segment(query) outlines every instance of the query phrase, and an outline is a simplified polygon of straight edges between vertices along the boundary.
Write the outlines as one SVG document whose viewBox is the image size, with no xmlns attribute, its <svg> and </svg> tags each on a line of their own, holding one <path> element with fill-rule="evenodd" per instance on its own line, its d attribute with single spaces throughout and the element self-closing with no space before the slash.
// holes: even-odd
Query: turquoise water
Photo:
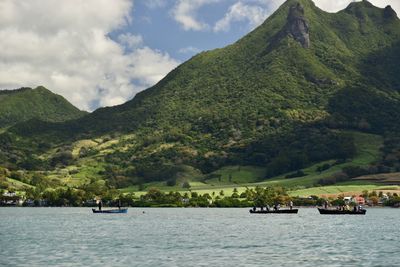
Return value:
<svg viewBox="0 0 400 267">
<path fill-rule="evenodd" d="M 399 231 L 400 209 L 369 209 L 366 216 L 327 216 L 319 215 L 317 209 L 301 209 L 298 215 L 250 215 L 247 209 L 144 209 L 130 208 L 127 214 L 92 214 L 90 209 L 84 208 L 0 208 L 0 266 L 149 266 L 153 267 L 168 266 L 314 266 L 400 266 L 400 238 Z"/>
</svg>

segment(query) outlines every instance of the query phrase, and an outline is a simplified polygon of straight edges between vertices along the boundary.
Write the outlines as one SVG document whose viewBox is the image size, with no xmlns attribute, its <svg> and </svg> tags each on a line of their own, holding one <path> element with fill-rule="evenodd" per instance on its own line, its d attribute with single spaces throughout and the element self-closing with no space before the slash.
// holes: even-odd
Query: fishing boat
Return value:
<svg viewBox="0 0 400 267">
<path fill-rule="evenodd" d="M 119 209 L 114 209 L 104 210 L 100 210 L 92 209 L 93 213 L 109 213 L 113 214 L 122 213 L 127 213 L 128 209 L 129 208 L 123 208 Z"/>
<path fill-rule="evenodd" d="M 291 209 L 273 210 L 257 210 L 251 209 L 248 211 L 252 214 L 296 214 L 298 213 L 298 209 Z"/>
<path fill-rule="evenodd" d="M 365 209 L 355 210 L 344 210 L 330 209 L 318 208 L 320 214 L 329 215 L 364 215 L 366 214 L 366 210 Z"/>
</svg>

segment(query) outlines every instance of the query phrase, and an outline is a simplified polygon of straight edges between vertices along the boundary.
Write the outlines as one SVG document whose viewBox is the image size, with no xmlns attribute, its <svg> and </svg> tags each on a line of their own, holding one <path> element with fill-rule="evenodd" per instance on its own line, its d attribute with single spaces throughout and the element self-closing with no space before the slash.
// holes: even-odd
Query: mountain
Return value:
<svg viewBox="0 0 400 267">
<path fill-rule="evenodd" d="M 0 90 L 0 128 L 2 128 L 10 126 L 33 119 L 52 122 L 60 122 L 79 118 L 86 114 L 86 112 L 81 111 L 68 102 L 66 99 L 59 95 L 55 94 L 43 87 L 38 87 L 34 89 L 28 88 L 22 88 L 15 90 Z"/>
<path fill-rule="evenodd" d="M 79 146 L 90 159 L 103 162 L 106 167 L 100 173 L 109 180 L 135 183 L 163 180 L 173 182 L 189 166 L 205 176 L 224 166 L 233 165 L 256 165 L 266 169 L 265 178 L 300 169 L 322 161 L 333 160 L 345 161 L 355 156 L 357 147 L 354 135 L 349 134 L 349 130 L 361 131 L 383 135 L 399 130 L 400 98 L 400 21 L 392 7 L 378 8 L 367 1 L 351 3 L 347 8 L 337 13 L 328 13 L 321 10 L 310 0 L 288 0 L 260 26 L 235 43 L 224 48 L 200 53 L 170 72 L 166 77 L 154 86 L 140 93 L 123 105 L 101 109 L 81 118 L 63 123 L 30 121 L 16 125 L 3 135 L 3 144 L 35 153 L 42 143 L 74 152 L 83 140 L 111 142 L 109 147 L 104 145 Z M 31 144 L 28 150 L 25 144 L 22 140 Z"/>
<path fill-rule="evenodd" d="M 368 94 L 397 101 L 400 88 L 398 58 L 399 60 L 400 23 L 394 11 L 389 6 L 384 9 L 375 7 L 367 1 L 351 3 L 344 11 L 333 14 L 322 11 L 310 0 L 289 0 L 260 26 L 234 44 L 224 48 L 201 53 L 174 70 L 156 85 L 140 93 L 132 100 L 120 106 L 100 109 L 75 124 L 73 128 L 80 132 L 102 133 L 114 130 L 131 131 L 143 126 L 165 127 L 171 124 L 183 124 L 187 127 L 213 128 L 219 123 L 228 123 L 251 135 L 255 124 L 260 123 L 284 125 L 293 121 L 308 122 L 342 114 L 344 98 L 352 97 L 352 94 Z M 357 123 L 358 117 L 344 121 L 349 124 Z"/>
</svg>

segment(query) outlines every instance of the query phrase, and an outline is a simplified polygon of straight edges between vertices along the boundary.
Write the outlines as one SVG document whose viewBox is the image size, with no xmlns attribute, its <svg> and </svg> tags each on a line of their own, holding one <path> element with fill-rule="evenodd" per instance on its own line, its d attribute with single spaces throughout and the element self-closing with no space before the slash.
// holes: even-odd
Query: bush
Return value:
<svg viewBox="0 0 400 267">
<path fill-rule="evenodd" d="M 307 175 L 306 173 L 303 172 L 305 171 L 299 170 L 295 172 L 287 175 L 284 177 L 288 179 L 292 178 L 303 177 Z"/>
<path fill-rule="evenodd" d="M 349 178 L 353 178 L 358 177 L 360 176 L 369 174 L 368 170 L 365 169 L 358 166 L 347 166 L 342 169 L 342 172 L 346 174 Z"/>
<path fill-rule="evenodd" d="M 324 164 L 317 167 L 317 171 L 321 173 L 322 172 L 329 169 L 330 167 L 331 169 L 331 165 L 327 163 Z"/>
<path fill-rule="evenodd" d="M 56 165 L 61 164 L 65 166 L 72 164 L 73 160 L 73 156 L 71 151 L 60 151 L 53 156 L 51 160 L 51 166 L 55 167 Z"/>
<path fill-rule="evenodd" d="M 182 188 L 189 189 L 191 187 L 189 183 L 190 182 L 185 181 L 182 185 Z"/>
<path fill-rule="evenodd" d="M 176 184 L 176 179 L 174 178 L 170 178 L 172 179 L 167 180 L 166 185 L 169 186 L 175 186 Z"/>
<path fill-rule="evenodd" d="M 346 173 L 342 172 L 338 172 L 329 177 L 324 178 L 319 180 L 318 183 L 320 185 L 332 185 L 337 183 L 340 182 L 348 181 L 350 178 Z"/>
</svg>

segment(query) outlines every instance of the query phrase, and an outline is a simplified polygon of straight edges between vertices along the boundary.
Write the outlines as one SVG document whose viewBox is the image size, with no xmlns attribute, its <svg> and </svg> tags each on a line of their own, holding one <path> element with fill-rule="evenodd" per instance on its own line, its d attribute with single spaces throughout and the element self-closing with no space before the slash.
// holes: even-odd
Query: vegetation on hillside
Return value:
<svg viewBox="0 0 400 267">
<path fill-rule="evenodd" d="M 65 178 L 58 179 L 58 187 L 67 184 L 72 177 L 80 177 L 83 184 L 102 180 L 108 188 L 121 188 L 134 185 L 139 189 L 154 183 L 162 183 L 174 188 L 190 188 L 190 182 L 205 182 L 219 179 L 218 172 L 229 166 L 249 166 L 264 170 L 257 175 L 257 182 L 279 177 L 286 185 L 297 186 L 302 183 L 308 186 L 348 181 L 357 176 L 382 172 L 398 171 L 400 164 L 398 142 L 400 95 L 400 68 L 398 64 L 400 47 L 400 21 L 391 8 L 380 9 L 365 1 L 353 3 L 343 11 L 333 14 L 322 11 L 309 0 L 288 0 L 259 27 L 235 43 L 224 48 L 200 53 L 174 70 L 156 85 L 140 93 L 123 105 L 101 109 L 82 117 L 63 123 L 49 117 L 45 120 L 31 120 L 15 125 L 0 135 L 0 164 L 11 171 L 25 170 L 29 173 L 42 172 L 47 180 L 53 181 L 54 174 L 64 169 L 68 171 Z M 380 134 L 385 138 L 382 158 L 350 164 L 359 154 L 357 142 L 360 136 L 357 132 Z M 306 169 L 316 165 L 325 176 L 309 176 Z M 299 20 L 305 25 L 304 30 L 297 27 Z M 26 182 L 32 185 L 30 177 Z"/>
<path fill-rule="evenodd" d="M 0 128 L 8 127 L 20 123 L 24 123 L 32 119 L 51 122 L 61 122 L 79 118 L 85 115 L 86 113 L 76 108 L 60 95 L 56 95 L 45 88 L 41 86 L 34 89 L 28 88 L 23 88 L 15 90 L 4 90 L 0 91 Z"/>
</svg>

